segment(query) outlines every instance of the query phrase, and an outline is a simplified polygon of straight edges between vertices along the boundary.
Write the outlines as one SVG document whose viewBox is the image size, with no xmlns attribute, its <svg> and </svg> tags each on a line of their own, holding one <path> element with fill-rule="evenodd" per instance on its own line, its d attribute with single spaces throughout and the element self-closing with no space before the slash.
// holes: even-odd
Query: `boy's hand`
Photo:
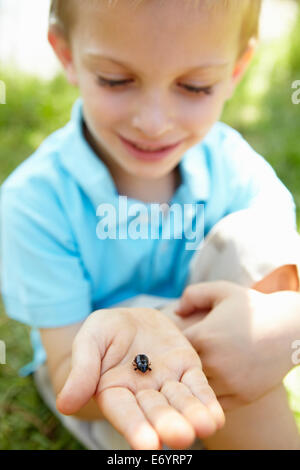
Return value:
<svg viewBox="0 0 300 470">
<path fill-rule="evenodd" d="M 218 281 L 190 285 L 184 292 L 176 312 L 181 318 L 185 318 L 194 313 L 201 311 L 209 311 L 202 320 L 182 331 L 200 355 L 204 371 L 220 403 L 225 411 L 247 404 L 257 399 L 274 387 L 281 383 L 284 377 L 293 366 L 291 359 L 292 352 L 291 345 L 297 334 L 295 328 L 299 321 L 299 293 L 285 291 L 269 294 L 263 294 L 226 281 Z"/>
<path fill-rule="evenodd" d="M 93 396 L 106 419 L 126 438 L 133 449 L 160 449 L 163 443 L 172 448 L 187 448 L 192 444 L 196 436 L 203 438 L 211 435 L 224 424 L 224 414 L 202 371 L 200 359 L 188 341 L 174 324 L 159 311 L 148 308 L 115 308 L 117 309 L 98 310 L 88 317 L 75 338 L 72 350 L 72 369 L 64 386 L 57 399 L 57 406 L 60 412 L 67 414 L 77 413 Z M 148 355 L 151 369 L 144 373 L 134 369 L 133 361 L 138 353 Z"/>
</svg>

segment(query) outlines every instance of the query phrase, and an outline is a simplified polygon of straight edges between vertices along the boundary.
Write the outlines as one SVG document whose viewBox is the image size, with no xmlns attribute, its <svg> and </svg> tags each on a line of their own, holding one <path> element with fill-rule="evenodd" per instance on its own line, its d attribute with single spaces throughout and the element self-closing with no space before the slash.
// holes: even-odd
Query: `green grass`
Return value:
<svg viewBox="0 0 300 470">
<path fill-rule="evenodd" d="M 61 424 L 43 402 L 36 390 L 32 376 L 22 378 L 18 376 L 18 371 L 21 367 L 32 359 L 32 354 L 29 335 L 30 328 L 5 317 L 3 305 L 0 300 L 0 339 L 6 342 L 6 365 L 0 365 L 0 449 L 53 450 L 59 449 L 72 450 L 84 448 Z M 50 82 L 46 82 L 30 77 L 22 75 L 11 70 L 2 72 L 0 79 L 5 81 L 7 90 L 6 105 L 0 105 L 0 138 L 1 144 L 0 177 L 0 183 L 26 158 L 39 146 L 46 136 L 62 126 L 69 120 L 72 104 L 78 95 L 77 91 L 67 85 L 63 76 L 59 76 Z"/>
<path fill-rule="evenodd" d="M 62 449 L 69 450 L 84 449 L 61 424 L 43 402 L 36 390 L 32 376 L 24 378 L 18 376 L 18 371 L 20 367 L 31 360 L 31 350 L 29 338 L 29 328 L 15 321 L 9 319 L 4 315 L 3 306 L 0 304 L 0 338 L 6 342 L 6 365 L 0 365 L 0 450 L 58 450 Z"/>
<path fill-rule="evenodd" d="M 291 85 L 293 81 L 300 78 L 300 16 L 298 24 L 292 33 L 289 41 L 282 40 L 260 48 L 245 78 L 239 86 L 233 99 L 226 105 L 222 119 L 241 132 L 250 144 L 270 162 L 283 182 L 291 190 L 297 205 L 297 220 L 299 228 L 300 216 L 300 142 L 299 138 L 300 120 L 300 106 L 293 105 L 291 101 Z M 5 340 L 7 348 L 7 365 L 0 365 L 0 449 L 79 449 L 83 448 L 62 426 L 41 400 L 35 388 L 32 377 L 20 378 L 17 373 L 19 368 L 31 360 L 31 348 L 29 338 L 29 328 L 7 318 L 0 301 L 0 339 Z M 72 104 L 78 95 L 76 90 L 69 86 L 61 74 L 49 83 L 11 71 L 2 71 L 0 78 L 5 81 L 7 88 L 7 105 L 0 105 L 0 138 L 1 144 L 0 185 L 10 172 L 37 148 L 47 135 L 62 126 L 69 120 Z M 292 392 L 300 381 L 300 367 L 289 376 L 293 379 L 298 373 L 298 381 L 287 380 L 286 384 L 289 392 L 290 402 L 294 410 L 300 430 L 300 396 Z"/>
</svg>

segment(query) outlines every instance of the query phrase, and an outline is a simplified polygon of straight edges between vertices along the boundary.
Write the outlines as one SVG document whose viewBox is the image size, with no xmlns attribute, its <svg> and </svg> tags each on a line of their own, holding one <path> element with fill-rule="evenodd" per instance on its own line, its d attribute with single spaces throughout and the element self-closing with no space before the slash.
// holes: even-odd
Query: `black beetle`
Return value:
<svg viewBox="0 0 300 470">
<path fill-rule="evenodd" d="M 134 365 L 132 366 L 136 366 L 134 370 L 138 370 L 137 369 L 144 373 L 148 370 L 152 370 L 150 367 L 151 364 L 147 356 L 143 354 L 138 354 L 135 358 L 132 364 Z"/>
</svg>

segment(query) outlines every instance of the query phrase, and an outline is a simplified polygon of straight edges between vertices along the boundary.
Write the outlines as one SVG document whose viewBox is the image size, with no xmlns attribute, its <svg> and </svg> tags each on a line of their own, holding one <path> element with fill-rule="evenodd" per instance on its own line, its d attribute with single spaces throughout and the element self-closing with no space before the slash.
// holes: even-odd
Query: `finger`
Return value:
<svg viewBox="0 0 300 470">
<path fill-rule="evenodd" d="M 161 392 L 150 389 L 138 391 L 136 398 L 145 414 L 159 435 L 162 442 L 172 449 L 184 449 L 191 446 L 195 438 L 195 433 L 191 424 L 176 410 L 169 404 L 165 396 Z"/>
<path fill-rule="evenodd" d="M 197 310 L 210 310 L 222 300 L 241 287 L 231 282 L 223 281 L 216 281 L 214 282 L 210 282 L 194 284 L 187 287 L 183 293 L 175 313 L 181 316 L 187 316 Z"/>
<path fill-rule="evenodd" d="M 218 429 L 224 426 L 225 422 L 225 418 L 224 413 L 220 404 L 213 390 L 208 383 L 207 379 L 204 373 L 198 368 L 193 368 L 186 371 L 181 378 L 181 382 L 186 385 L 197 398 L 206 406 L 214 420 Z"/>
<path fill-rule="evenodd" d="M 182 383 L 173 381 L 166 381 L 161 390 L 161 391 L 166 397 L 168 401 L 172 406 L 183 414 L 191 424 L 195 430 L 196 433 L 199 438 L 204 438 L 210 436 L 216 431 L 217 427 L 211 414 L 203 403 L 191 393 L 187 386 Z"/>
<path fill-rule="evenodd" d="M 67 415 L 75 413 L 88 403 L 88 402 L 94 394 L 96 390 L 100 376 L 101 361 L 99 349 L 96 342 L 86 329 L 83 327 L 77 334 L 74 340 L 72 350 L 72 357 L 71 370 L 63 388 L 58 395 L 56 402 L 56 406 L 60 412 Z"/>
<path fill-rule="evenodd" d="M 138 403 L 133 393 L 129 390 L 123 387 L 112 387 L 104 390 L 95 398 L 100 409 L 109 422 L 113 425 L 116 430 L 123 435 L 131 447 L 136 450 L 157 450 L 161 449 L 161 443 L 158 435 L 145 416 Z"/>
</svg>

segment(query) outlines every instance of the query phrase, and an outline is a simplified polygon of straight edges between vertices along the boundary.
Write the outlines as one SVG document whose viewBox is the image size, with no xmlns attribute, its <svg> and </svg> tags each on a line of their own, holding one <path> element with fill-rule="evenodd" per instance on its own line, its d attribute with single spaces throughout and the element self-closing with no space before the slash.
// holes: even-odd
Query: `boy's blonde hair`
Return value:
<svg viewBox="0 0 300 470">
<path fill-rule="evenodd" d="M 196 5 L 203 4 L 211 10 L 218 11 L 221 7 L 229 9 L 236 12 L 240 10 L 243 16 L 241 28 L 240 43 L 238 58 L 244 53 L 251 38 L 257 39 L 259 35 L 259 22 L 262 0 L 185 0 L 186 2 Z M 70 32 L 76 20 L 76 9 L 80 1 L 80 7 L 84 3 L 91 5 L 104 0 L 51 0 L 50 15 L 50 26 L 55 25 L 68 40 L 70 37 Z M 132 0 L 133 6 L 137 6 L 149 0 Z M 105 0 L 109 5 L 116 6 L 119 0 Z"/>
</svg>

